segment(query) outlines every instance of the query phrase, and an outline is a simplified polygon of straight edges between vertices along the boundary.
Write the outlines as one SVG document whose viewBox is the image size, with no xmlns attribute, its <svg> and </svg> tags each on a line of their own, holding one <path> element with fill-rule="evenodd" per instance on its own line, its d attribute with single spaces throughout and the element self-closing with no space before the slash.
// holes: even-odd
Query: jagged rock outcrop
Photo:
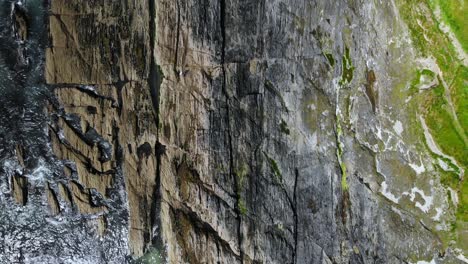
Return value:
<svg viewBox="0 0 468 264">
<path fill-rule="evenodd" d="M 5 137 L 0 174 L 0 232 L 6 239 L 0 246 L 0 263 L 117 263 L 307 263 L 464 263 L 466 254 L 467 227 L 464 172 L 467 160 L 463 97 L 458 97 L 466 79 L 466 54 L 455 45 L 446 54 L 435 50 L 434 43 L 451 45 L 443 30 L 438 32 L 437 3 L 406 1 L 205 0 L 201 1 L 164 0 L 122 1 L 51 0 L 49 4 L 32 1 L 5 4 L 2 8 L 10 10 L 12 27 L 1 34 L 11 45 L 1 49 L 0 63 L 6 64 L 7 50 L 14 48 L 18 58 L 35 57 L 34 61 L 18 60 L 8 73 L 26 65 L 42 69 L 43 76 L 25 67 L 24 73 L 45 84 L 34 110 L 24 103 L 22 109 L 43 113 L 35 119 L 37 144 L 11 135 L 27 127 L 27 122 L 14 126 L 9 118 L 0 131 Z M 438 118 L 450 121 L 461 145 L 436 135 Z M 24 85 L 23 97 L 33 83 L 15 78 L 4 87 Z M 31 28 L 30 19 L 45 20 L 48 27 Z M 420 31 L 425 33 L 422 45 L 417 38 Z M 438 100 L 444 100 L 444 106 L 438 111 Z M 415 24 L 410 15 L 419 15 Z M 447 70 L 458 66 L 456 74 Z M 46 33 L 48 40 L 38 39 Z"/>
<path fill-rule="evenodd" d="M 149 29 L 150 14 L 148 2 L 108 3 L 97 4 L 86 1 L 72 3 L 68 1 L 52 1 L 51 6 L 50 25 L 51 45 L 46 52 L 46 81 L 54 87 L 57 104 L 53 111 L 57 112 L 56 126 L 52 130 L 52 140 L 54 151 L 59 159 L 71 161 L 76 166 L 73 170 L 82 188 L 73 187 L 71 191 L 77 197 L 80 213 L 103 213 L 100 224 L 105 224 L 104 219 L 107 211 L 112 210 L 107 206 L 93 206 L 91 197 L 83 196 L 83 188 L 94 191 L 105 199 L 109 199 L 108 188 L 125 187 L 129 218 L 128 226 L 130 254 L 138 256 L 142 255 L 146 244 L 150 243 L 155 222 L 156 185 L 157 169 L 155 148 L 158 136 L 157 122 L 151 90 L 153 85 L 150 81 L 151 43 Z M 124 177 L 124 182 L 116 183 L 116 177 Z M 99 226 L 102 231 L 106 226 Z"/>
</svg>

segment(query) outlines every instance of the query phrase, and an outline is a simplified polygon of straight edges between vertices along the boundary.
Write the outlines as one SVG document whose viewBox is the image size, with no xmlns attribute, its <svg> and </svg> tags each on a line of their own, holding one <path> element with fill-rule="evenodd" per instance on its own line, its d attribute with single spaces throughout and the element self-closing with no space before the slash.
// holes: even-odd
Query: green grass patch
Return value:
<svg viewBox="0 0 468 264">
<path fill-rule="evenodd" d="M 400 14 L 407 24 L 413 44 L 421 53 L 422 57 L 434 56 L 436 59 L 439 66 L 444 73 L 447 81 L 454 77 L 454 67 L 458 62 L 455 55 L 456 53 L 451 42 L 439 28 L 438 23 L 429 5 L 427 0 L 399 0 Z"/>
<path fill-rule="evenodd" d="M 435 2 L 437 2 L 440 8 L 443 21 L 449 26 L 454 33 L 456 37 L 460 42 L 464 51 L 467 52 L 468 50 L 468 27 L 466 26 L 468 21 L 467 19 L 468 9 L 468 1 L 464 0 L 439 0 Z"/>
<path fill-rule="evenodd" d="M 399 0 L 399 6 L 401 15 L 407 23 L 413 43 L 420 52 L 423 57 L 434 57 L 442 72 L 446 82 L 450 87 L 450 91 L 457 118 L 464 130 L 466 130 L 468 121 L 467 114 L 467 76 L 466 67 L 461 66 L 455 55 L 456 53 L 451 42 L 439 28 L 431 8 L 429 1 L 413 0 Z M 434 138 L 444 153 L 448 155 L 452 156 L 466 167 L 467 163 L 467 147 L 463 142 L 464 135 L 459 135 L 464 132 L 456 129 L 454 117 L 451 114 L 443 86 L 441 84 L 437 87 L 433 88 L 427 92 L 429 96 L 422 96 L 420 101 L 419 111 L 425 113 L 426 121 Z M 432 72 L 427 70 L 421 70 L 413 81 L 410 88 L 410 93 L 414 94 L 417 90 L 422 75 L 434 76 Z"/>
<path fill-rule="evenodd" d="M 419 84 L 422 73 L 421 71 L 417 71 L 416 73 L 416 77 L 411 81 L 411 84 L 409 90 L 410 94 L 413 95 L 419 92 Z"/>
<path fill-rule="evenodd" d="M 461 64 L 457 70 L 457 73 L 455 78 L 451 84 L 450 89 L 452 100 L 455 110 L 457 116 L 461 126 L 465 133 L 468 131 L 468 68 L 462 65 Z"/>
<path fill-rule="evenodd" d="M 461 185 L 458 193 L 459 197 L 459 205 L 456 212 L 457 220 L 462 221 L 468 223 L 468 183 L 465 179 L 461 182 L 460 186 Z"/>
<path fill-rule="evenodd" d="M 453 189 L 458 189 L 458 184 L 459 186 L 460 180 L 459 176 L 456 172 L 450 171 L 445 171 L 439 166 L 437 166 L 438 170 L 437 171 L 440 176 L 440 180 L 443 185 L 447 187 L 449 187 Z"/>
<path fill-rule="evenodd" d="M 455 158 L 455 159 L 463 164 L 467 164 L 468 150 L 464 143 L 462 136 L 457 131 L 453 123 L 454 122 L 450 114 L 449 107 L 444 95 L 444 89 L 441 84 L 429 91 L 428 102 L 425 106 L 426 110 L 426 116 L 425 114 L 426 121 L 431 133 L 443 152 Z"/>
<path fill-rule="evenodd" d="M 468 126 L 468 103 L 467 99 L 468 93 L 468 73 L 466 67 L 461 64 L 451 40 L 439 29 L 439 25 L 433 11 L 439 4 L 443 22 L 450 27 L 462 45 L 463 49 L 467 50 L 468 29 L 466 25 L 466 18 L 468 3 L 464 0 L 439 0 L 396 0 L 401 16 L 407 24 L 413 45 L 419 52 L 420 57 L 428 58 L 433 57 L 442 72 L 441 76 L 435 76 L 432 71 L 421 70 L 416 73 L 416 77 L 410 84 L 409 94 L 415 96 L 416 100 L 410 101 L 417 106 L 414 115 L 418 113 L 423 115 L 431 134 L 442 152 L 454 158 L 465 171 L 468 166 L 468 148 L 464 140 Z M 457 219 L 451 223 L 454 228 L 448 232 L 440 232 L 445 246 L 452 240 L 456 241 L 455 247 L 466 249 L 467 242 L 463 233 L 468 229 L 468 181 L 459 178 L 459 170 L 447 159 L 433 155 L 434 159 L 440 158 L 455 171 L 447 172 L 437 165 L 441 183 L 457 191 L 459 203 L 456 209 L 447 213 L 454 213 Z M 430 78 L 439 77 L 439 85 L 428 90 L 419 91 L 421 81 L 426 76 Z M 453 117 L 449 98 L 442 84 L 442 76 L 449 89 L 451 102 L 455 113 Z M 413 105 L 407 108 L 412 109 Z M 425 136 L 421 132 L 421 137 Z"/>
</svg>

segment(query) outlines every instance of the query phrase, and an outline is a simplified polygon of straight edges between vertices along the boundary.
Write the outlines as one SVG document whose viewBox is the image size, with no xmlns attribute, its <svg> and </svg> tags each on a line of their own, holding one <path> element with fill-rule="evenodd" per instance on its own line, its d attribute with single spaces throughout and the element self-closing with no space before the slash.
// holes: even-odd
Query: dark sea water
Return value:
<svg viewBox="0 0 468 264">
<path fill-rule="evenodd" d="M 36 158 L 47 151 L 46 115 L 45 108 L 50 91 L 44 80 L 44 52 L 47 42 L 47 35 L 46 20 L 47 8 L 43 0 L 16 1 L 6 0 L 0 0 L 0 160 L 10 157 L 16 145 L 20 145 L 24 148 L 28 165 L 33 166 Z M 21 41 L 14 28 L 13 11 L 15 5 L 18 10 L 27 10 L 28 36 L 26 41 Z"/>
</svg>

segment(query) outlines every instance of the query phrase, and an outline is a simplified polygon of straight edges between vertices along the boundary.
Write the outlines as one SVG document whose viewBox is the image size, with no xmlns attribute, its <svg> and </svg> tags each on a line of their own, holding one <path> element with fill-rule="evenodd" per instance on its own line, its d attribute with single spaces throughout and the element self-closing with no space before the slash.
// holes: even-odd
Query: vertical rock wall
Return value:
<svg viewBox="0 0 468 264">
<path fill-rule="evenodd" d="M 404 261 L 431 260 L 456 261 L 453 251 L 447 250 L 436 231 L 438 223 L 436 207 L 445 208 L 450 207 L 435 170 L 430 168 L 430 156 L 415 133 L 412 109 L 396 91 L 409 82 L 417 51 L 413 49 L 406 24 L 402 20 L 396 3 L 392 1 L 208 1 L 194 3 L 189 1 L 158 1 L 156 8 L 156 58 L 165 76 L 160 92 L 161 142 L 167 147 L 161 162 L 162 209 L 164 236 L 169 262 L 206 263 L 400 263 Z M 392 192 L 401 192 L 403 198 L 393 199 Z M 420 201 L 414 200 L 419 189 Z"/>
<path fill-rule="evenodd" d="M 412 98 L 403 96 L 412 80 L 413 68 L 421 67 L 419 54 L 409 37 L 411 31 L 401 14 L 402 1 L 208 0 L 196 1 L 172 0 L 118 1 L 96 0 L 51 0 L 47 16 L 49 45 L 45 49 L 44 81 L 50 89 L 42 133 L 47 138 L 46 153 L 35 152 L 38 165 L 30 165 L 30 144 L 17 144 L 10 147 L 12 155 L 3 163 L 1 209 L 19 214 L 0 214 L 1 223 L 7 223 L 0 231 L 18 245 L 10 247 L 0 242 L 0 261 L 27 263 L 129 263 L 140 257 L 137 263 L 219 263 L 407 263 L 421 260 L 453 263 L 462 260 L 464 249 L 456 238 L 445 236 L 457 205 L 448 194 L 428 148 L 418 135 L 424 134 Z M 27 31 L 16 34 L 17 41 L 28 41 Z M 23 20 L 18 14 L 15 24 L 20 28 Z M 463 179 L 464 162 L 458 171 Z M 33 223 L 27 231 L 25 222 Z M 423 9 L 423 4 L 413 6 Z"/>
</svg>

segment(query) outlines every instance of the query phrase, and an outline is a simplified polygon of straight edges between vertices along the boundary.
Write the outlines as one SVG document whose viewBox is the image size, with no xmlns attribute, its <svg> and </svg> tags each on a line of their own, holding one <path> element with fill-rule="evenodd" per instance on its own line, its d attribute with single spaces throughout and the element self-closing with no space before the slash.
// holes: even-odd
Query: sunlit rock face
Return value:
<svg viewBox="0 0 468 264">
<path fill-rule="evenodd" d="M 203 0 L 90 1 L 86 0 L 16 1 L 0 0 L 0 234 L 0 263 L 467 263 L 468 254 L 468 186 L 465 179 L 468 153 L 467 126 L 467 45 L 463 19 L 468 5 L 457 0 L 437 1 Z"/>
</svg>

